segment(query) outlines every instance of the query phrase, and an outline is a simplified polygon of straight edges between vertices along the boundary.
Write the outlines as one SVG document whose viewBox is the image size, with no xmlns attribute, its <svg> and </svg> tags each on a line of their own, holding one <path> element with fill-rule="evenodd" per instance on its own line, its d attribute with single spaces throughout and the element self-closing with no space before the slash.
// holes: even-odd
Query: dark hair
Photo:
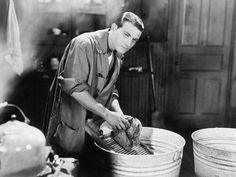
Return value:
<svg viewBox="0 0 236 177">
<path fill-rule="evenodd" d="M 118 18 L 116 23 L 118 27 L 122 27 L 124 23 L 125 22 L 129 22 L 135 26 L 136 28 L 142 32 L 144 29 L 144 25 L 142 20 L 135 14 L 131 12 L 125 12 Z"/>
</svg>

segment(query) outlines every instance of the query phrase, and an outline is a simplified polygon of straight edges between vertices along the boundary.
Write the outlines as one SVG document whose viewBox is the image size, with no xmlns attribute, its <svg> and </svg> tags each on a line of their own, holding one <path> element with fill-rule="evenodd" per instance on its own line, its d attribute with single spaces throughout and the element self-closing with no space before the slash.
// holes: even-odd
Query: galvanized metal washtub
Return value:
<svg viewBox="0 0 236 177">
<path fill-rule="evenodd" d="M 104 162 L 101 166 L 108 165 L 111 171 L 113 177 L 178 177 L 179 175 L 183 154 L 183 150 L 185 143 L 184 138 L 176 133 L 167 130 L 156 128 L 147 127 L 143 127 L 141 133 L 141 142 L 148 146 L 155 154 L 142 155 L 126 154 L 122 153 L 118 153 L 112 150 L 107 150 L 103 148 L 96 144 L 101 153 L 103 159 L 106 159 L 106 157 L 109 157 L 109 161 Z"/>
<path fill-rule="evenodd" d="M 192 133 L 193 144 L 194 162 L 195 173 L 197 177 L 236 177 L 236 129 L 230 128 L 207 128 L 205 129 L 201 129 L 196 131 Z"/>
</svg>

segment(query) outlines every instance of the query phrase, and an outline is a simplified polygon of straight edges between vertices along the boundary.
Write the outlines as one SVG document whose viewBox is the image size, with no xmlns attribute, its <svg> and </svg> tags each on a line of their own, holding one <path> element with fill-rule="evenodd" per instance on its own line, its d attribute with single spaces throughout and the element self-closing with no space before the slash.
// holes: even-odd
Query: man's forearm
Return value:
<svg viewBox="0 0 236 177">
<path fill-rule="evenodd" d="M 85 91 L 81 91 L 83 92 L 76 92 L 72 93 L 72 97 L 76 99 L 80 104 L 88 110 L 94 113 L 103 118 L 105 118 L 107 113 L 108 113 L 109 110 L 103 106 L 103 105 L 99 103 L 91 96 L 89 92 Z"/>
<path fill-rule="evenodd" d="M 73 92 L 71 96 L 77 100 L 80 104 L 88 110 L 96 114 L 101 117 L 109 123 L 113 128 L 114 129 L 125 129 L 128 124 L 129 127 L 129 124 L 127 120 L 125 118 L 123 114 L 123 113 L 119 107 L 119 105 L 118 101 L 113 102 L 112 104 L 115 109 L 116 112 L 111 111 L 106 108 L 101 104 L 96 101 L 87 91 L 83 91 L 81 92 Z"/>
</svg>

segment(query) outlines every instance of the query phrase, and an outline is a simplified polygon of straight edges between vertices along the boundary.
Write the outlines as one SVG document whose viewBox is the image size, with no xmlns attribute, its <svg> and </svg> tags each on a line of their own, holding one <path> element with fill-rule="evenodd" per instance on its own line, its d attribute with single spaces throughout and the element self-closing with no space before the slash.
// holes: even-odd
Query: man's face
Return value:
<svg viewBox="0 0 236 177">
<path fill-rule="evenodd" d="M 129 22 L 125 22 L 122 27 L 118 28 L 117 29 L 117 25 L 114 29 L 114 26 L 111 30 L 113 31 L 113 50 L 115 50 L 119 53 L 123 54 L 125 53 L 134 46 L 139 39 L 141 35 L 142 32 L 136 28 L 133 24 Z"/>
</svg>

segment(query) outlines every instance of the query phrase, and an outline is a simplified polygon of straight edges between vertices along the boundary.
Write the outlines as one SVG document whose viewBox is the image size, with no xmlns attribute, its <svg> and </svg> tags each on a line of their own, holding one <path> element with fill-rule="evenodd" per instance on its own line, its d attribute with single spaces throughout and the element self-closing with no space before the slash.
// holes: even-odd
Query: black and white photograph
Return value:
<svg viewBox="0 0 236 177">
<path fill-rule="evenodd" d="M 0 177 L 236 177 L 236 0 L 0 0 Z"/>
</svg>

